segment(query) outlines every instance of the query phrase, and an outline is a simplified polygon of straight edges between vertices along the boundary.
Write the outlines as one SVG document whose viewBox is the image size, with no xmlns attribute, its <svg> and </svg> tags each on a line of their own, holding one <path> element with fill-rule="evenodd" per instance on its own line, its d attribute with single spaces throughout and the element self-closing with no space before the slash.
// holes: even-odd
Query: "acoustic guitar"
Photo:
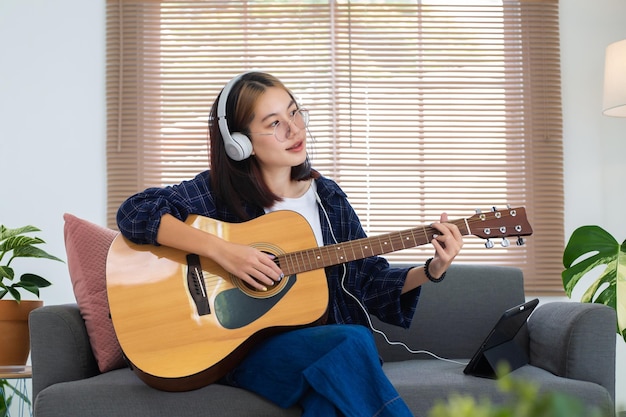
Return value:
<svg viewBox="0 0 626 417">
<path fill-rule="evenodd" d="M 108 254 L 106 272 L 108 299 L 113 326 L 124 354 L 136 374 L 148 385 L 165 391 L 184 391 L 198 388 L 217 381 L 238 364 L 248 351 L 263 338 L 280 331 L 319 324 L 325 319 L 329 298 L 324 268 L 330 266 L 426 244 L 431 241 L 437 229 L 426 226 L 317 248 L 313 230 L 301 215 L 290 211 L 276 211 L 244 223 L 231 224 L 196 215 L 189 216 L 186 223 L 231 242 L 248 245 L 275 256 L 275 260 L 286 277 L 266 291 L 257 290 L 231 275 L 210 259 L 163 246 L 136 245 L 119 234 L 114 240 Z M 496 210 L 453 221 L 464 235 L 473 235 L 488 239 L 532 235 L 524 208 L 510 208 L 503 211 Z"/>
</svg>

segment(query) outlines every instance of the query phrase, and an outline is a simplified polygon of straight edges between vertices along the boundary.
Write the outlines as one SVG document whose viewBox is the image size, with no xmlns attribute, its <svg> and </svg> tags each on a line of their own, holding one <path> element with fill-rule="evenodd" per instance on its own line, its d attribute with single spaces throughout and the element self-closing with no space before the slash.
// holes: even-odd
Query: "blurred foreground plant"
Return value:
<svg viewBox="0 0 626 417">
<path fill-rule="evenodd" d="M 430 411 L 427 417 L 605 417 L 599 409 L 591 409 L 578 399 L 564 394 L 541 389 L 537 384 L 510 376 L 508 370 L 505 366 L 500 366 L 498 373 L 501 377 L 496 381 L 499 391 L 507 395 L 506 401 L 501 404 L 494 404 L 490 399 L 484 398 L 477 400 L 470 395 L 463 395 L 456 393 L 450 395 L 447 401 L 438 401 Z"/>
</svg>

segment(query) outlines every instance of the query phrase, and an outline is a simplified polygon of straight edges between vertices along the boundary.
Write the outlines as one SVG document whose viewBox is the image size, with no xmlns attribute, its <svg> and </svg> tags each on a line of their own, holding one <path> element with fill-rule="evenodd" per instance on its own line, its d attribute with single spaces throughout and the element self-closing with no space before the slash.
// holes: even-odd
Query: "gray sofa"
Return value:
<svg viewBox="0 0 626 417">
<path fill-rule="evenodd" d="M 174 393 L 158 391 L 147 386 L 128 369 L 120 369 L 100 374 L 92 353 L 82 317 L 76 305 L 49 305 L 34 311 L 30 316 L 33 377 L 34 417 L 72 417 L 239 416 L 299 416 L 301 412 L 297 407 L 284 410 L 251 393 L 236 388 L 215 384 L 194 391 Z M 615 314 L 613 310 L 601 305 L 572 302 L 551 302 L 538 306 L 518 340 L 529 351 L 530 363 L 514 371 L 513 376 L 537 381 L 545 390 L 555 390 L 576 396 L 587 404 L 599 407 L 608 415 L 614 415 L 615 373 Z M 391 341 L 402 340 L 413 349 L 429 350 L 442 357 L 468 360 L 504 310 L 525 301 L 522 272 L 513 267 L 454 265 L 443 282 L 424 286 L 412 328 L 405 330 L 384 325 L 375 320 L 375 327 L 385 331 Z M 465 375 L 461 364 L 431 359 L 427 354 L 410 354 L 401 346 L 390 346 L 378 335 L 377 340 L 385 371 L 416 416 L 426 416 L 436 400 L 443 399 L 454 392 L 501 401 L 502 397 L 493 380 Z"/>
</svg>

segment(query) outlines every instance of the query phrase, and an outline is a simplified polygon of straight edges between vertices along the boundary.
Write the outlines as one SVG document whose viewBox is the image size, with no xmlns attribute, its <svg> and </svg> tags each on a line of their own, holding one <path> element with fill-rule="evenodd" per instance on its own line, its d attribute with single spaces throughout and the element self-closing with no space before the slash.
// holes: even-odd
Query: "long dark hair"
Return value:
<svg viewBox="0 0 626 417">
<path fill-rule="evenodd" d="M 252 156 L 241 161 L 235 161 L 227 156 L 225 147 L 217 121 L 217 104 L 219 100 L 219 95 L 211 108 L 209 120 L 211 185 L 219 205 L 225 205 L 242 220 L 248 220 L 249 216 L 244 209 L 244 203 L 256 207 L 271 207 L 275 202 L 283 200 L 271 191 L 262 176 L 260 166 L 256 158 Z M 254 117 L 254 109 L 258 98 L 270 87 L 278 87 L 284 89 L 293 98 L 292 94 L 279 79 L 269 74 L 258 72 L 251 72 L 243 75 L 233 87 L 227 100 L 226 113 L 230 132 L 240 132 L 249 136 L 249 125 Z M 308 156 L 305 162 L 291 169 L 291 179 L 301 181 L 319 176 L 312 168 Z"/>
</svg>

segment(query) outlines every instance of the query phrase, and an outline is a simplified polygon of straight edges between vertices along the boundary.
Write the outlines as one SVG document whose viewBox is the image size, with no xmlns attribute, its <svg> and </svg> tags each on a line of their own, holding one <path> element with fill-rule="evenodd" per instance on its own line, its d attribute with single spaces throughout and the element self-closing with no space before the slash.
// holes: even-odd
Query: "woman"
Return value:
<svg viewBox="0 0 626 417">
<path fill-rule="evenodd" d="M 340 187 L 311 168 L 306 149 L 308 113 L 299 107 L 291 92 L 275 77 L 261 72 L 249 72 L 236 77 L 225 86 L 212 108 L 209 124 L 212 169 L 176 186 L 149 189 L 130 197 L 118 210 L 118 224 L 122 233 L 133 242 L 168 246 L 212 259 L 227 271 L 262 292 L 285 277 L 272 256 L 250 246 L 230 242 L 182 223 L 192 213 L 231 223 L 253 219 L 271 211 L 286 209 L 297 211 L 309 221 L 319 245 L 355 240 L 366 236 L 358 218 Z M 459 231 L 443 213 L 439 222 L 432 225 L 439 233 L 431 240 L 436 254 L 421 267 L 406 269 L 391 268 L 383 257 L 371 257 L 326 269 L 330 298 L 326 325 L 289 331 L 271 337 L 256 345 L 243 361 L 223 378 L 223 382 L 253 391 L 283 407 L 300 404 L 304 416 L 411 416 L 410 411 L 383 372 L 367 319 L 368 312 L 387 322 L 404 327 L 410 326 L 423 282 L 441 280 L 464 243 Z"/>
</svg>

